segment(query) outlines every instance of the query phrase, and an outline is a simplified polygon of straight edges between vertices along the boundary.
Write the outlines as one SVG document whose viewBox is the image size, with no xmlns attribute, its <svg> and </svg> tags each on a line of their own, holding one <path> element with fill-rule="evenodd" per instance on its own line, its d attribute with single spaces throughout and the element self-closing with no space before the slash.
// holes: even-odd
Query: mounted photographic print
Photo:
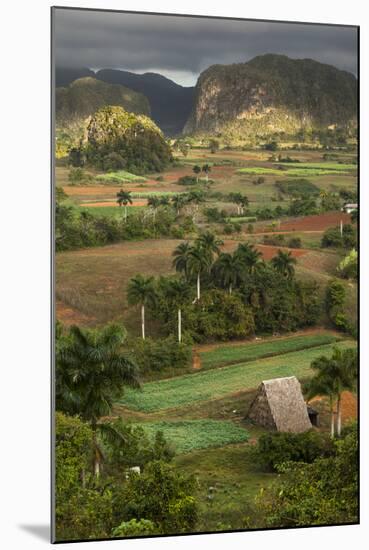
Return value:
<svg viewBox="0 0 369 550">
<path fill-rule="evenodd" d="M 357 354 L 358 324 L 358 27 L 352 26 L 142 13 L 57 7 L 52 9 L 52 58 L 54 302 L 52 487 L 53 542 L 61 542 L 351 524 L 358 524 L 358 377 Z"/>
</svg>

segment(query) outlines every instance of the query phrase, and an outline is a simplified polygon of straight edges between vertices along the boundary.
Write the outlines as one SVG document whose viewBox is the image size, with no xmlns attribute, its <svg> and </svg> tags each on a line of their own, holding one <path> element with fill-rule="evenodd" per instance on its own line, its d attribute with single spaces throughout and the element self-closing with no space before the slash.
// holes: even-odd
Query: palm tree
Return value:
<svg viewBox="0 0 369 550">
<path fill-rule="evenodd" d="M 211 170 L 211 166 L 208 164 L 206 164 L 202 166 L 201 170 L 205 173 L 206 181 L 208 181 L 208 174 L 209 174 Z"/>
<path fill-rule="evenodd" d="M 125 208 L 125 221 L 127 221 L 127 205 L 130 204 L 132 205 L 133 203 L 131 196 L 131 194 L 129 191 L 125 191 L 122 189 L 116 194 L 117 198 L 117 202 L 120 208 L 123 204 Z"/>
<path fill-rule="evenodd" d="M 176 194 L 178 195 L 174 195 L 171 200 L 172 204 L 176 211 L 177 215 L 178 216 L 179 216 L 181 208 L 185 205 L 186 199 L 185 201 L 185 196 L 182 195 L 184 194 Z"/>
<path fill-rule="evenodd" d="M 201 297 L 201 275 L 209 271 L 212 261 L 212 254 L 210 251 L 206 251 L 198 242 L 195 246 L 191 247 L 189 252 L 188 263 L 189 274 L 196 276 L 197 284 L 197 301 L 199 301 Z"/>
<path fill-rule="evenodd" d="M 248 206 L 249 204 L 249 200 L 247 196 L 245 195 L 241 195 L 240 204 L 241 210 L 241 214 L 245 213 L 244 212 L 244 208 Z"/>
<path fill-rule="evenodd" d="M 341 403 L 342 392 L 345 390 L 352 391 L 355 389 L 357 380 L 357 351 L 353 349 L 349 349 L 343 350 L 335 347 L 331 359 L 324 356 L 319 357 L 311 363 L 311 367 L 316 373 L 310 384 L 309 396 L 323 390 L 323 395 L 327 395 L 330 399 L 331 419 L 331 433 L 334 437 L 334 421 L 332 420 L 333 412 L 333 401 L 336 400 L 337 404 L 337 436 L 341 435 L 342 416 Z"/>
<path fill-rule="evenodd" d="M 141 317 L 142 339 L 145 339 L 145 306 L 150 304 L 154 305 L 156 300 L 156 296 L 153 277 L 145 277 L 140 274 L 138 274 L 130 280 L 128 287 L 128 302 L 131 304 L 139 304 L 141 307 Z"/>
<path fill-rule="evenodd" d="M 254 273 L 256 268 L 261 264 L 262 257 L 262 253 L 254 247 L 254 245 L 247 243 L 239 244 L 234 254 L 239 260 L 241 264 L 245 266 L 247 272 Z"/>
<path fill-rule="evenodd" d="M 189 204 L 193 203 L 195 206 L 192 217 L 193 218 L 193 222 L 195 222 L 195 215 L 199 208 L 199 204 L 205 201 L 205 196 L 203 191 L 198 190 L 194 190 L 186 194 L 186 200 L 188 204 Z"/>
<path fill-rule="evenodd" d="M 159 197 L 155 196 L 149 196 L 147 200 L 147 205 L 152 208 L 154 221 L 155 222 L 157 208 L 159 207 L 161 202 Z"/>
<path fill-rule="evenodd" d="M 178 341 L 181 342 L 182 340 L 182 309 L 183 305 L 187 302 L 190 296 L 190 289 L 187 282 L 182 279 L 173 279 L 168 281 L 167 282 L 165 292 L 167 299 L 174 303 L 177 308 L 178 316 Z"/>
<path fill-rule="evenodd" d="M 279 249 L 277 255 L 272 258 L 271 262 L 274 268 L 284 276 L 288 278 L 288 279 L 292 279 L 294 275 L 295 271 L 294 266 L 297 262 L 295 258 L 293 258 L 291 252 L 284 252 Z"/>
<path fill-rule="evenodd" d="M 83 329 L 76 326 L 71 327 L 67 336 L 61 336 L 56 347 L 56 409 L 71 415 L 80 415 L 82 419 L 90 424 L 93 436 L 92 444 L 94 460 L 94 474 L 99 476 L 103 455 L 97 440 L 97 432 L 105 429 L 103 424 L 99 420 L 102 416 L 106 416 L 111 414 L 114 401 L 122 396 L 124 386 L 139 387 L 138 374 L 137 368 L 121 350 L 126 337 L 126 331 L 119 325 L 110 324 L 101 329 Z"/>
<path fill-rule="evenodd" d="M 213 258 L 214 254 L 220 255 L 220 247 L 224 244 L 222 240 L 216 238 L 215 234 L 214 234 L 209 231 L 206 231 L 197 238 L 196 242 L 200 248 L 202 248 L 206 254 L 209 254 L 212 262 Z"/>
<path fill-rule="evenodd" d="M 311 367 L 312 369 L 316 370 L 316 375 L 310 380 L 306 386 L 307 397 L 308 401 L 318 396 L 324 396 L 328 397 L 331 422 L 330 423 L 330 429 L 331 437 L 334 438 L 335 432 L 335 426 L 334 417 L 335 419 L 334 405 L 336 398 L 335 390 L 331 378 L 324 373 L 324 368 L 329 360 L 329 359 L 323 356 L 312 362 Z"/>
<path fill-rule="evenodd" d="M 234 203 L 236 204 L 237 208 L 237 214 L 239 215 L 241 211 L 240 206 L 242 199 L 242 194 L 240 193 L 230 193 L 229 195 L 229 199 Z"/>
<path fill-rule="evenodd" d="M 196 181 L 198 184 L 199 175 L 201 172 L 201 167 L 199 165 L 195 165 L 192 169 L 196 176 Z"/>
<path fill-rule="evenodd" d="M 188 241 L 179 244 L 175 249 L 172 254 L 174 258 L 173 261 L 173 266 L 176 270 L 176 271 L 180 273 L 184 273 L 185 277 L 188 282 L 189 278 L 189 256 L 192 247 Z"/>
<path fill-rule="evenodd" d="M 222 253 L 213 265 L 212 270 L 214 274 L 219 280 L 221 284 L 229 289 L 229 294 L 232 294 L 232 289 L 236 286 L 240 276 L 241 266 L 240 258 L 236 255 L 232 255 L 228 253 Z"/>
</svg>

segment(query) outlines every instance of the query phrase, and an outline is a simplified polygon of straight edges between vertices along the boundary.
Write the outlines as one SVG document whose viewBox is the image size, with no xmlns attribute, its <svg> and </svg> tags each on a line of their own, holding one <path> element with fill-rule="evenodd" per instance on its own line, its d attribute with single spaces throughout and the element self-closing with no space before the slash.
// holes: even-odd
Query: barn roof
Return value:
<svg viewBox="0 0 369 550">
<path fill-rule="evenodd" d="M 263 381 L 258 390 L 258 393 L 250 408 L 249 415 L 250 418 L 267 426 L 274 426 L 278 431 L 299 433 L 307 430 L 312 427 L 307 411 L 306 404 L 303 397 L 300 384 L 298 380 L 294 375 L 290 377 L 279 378 Z"/>
</svg>

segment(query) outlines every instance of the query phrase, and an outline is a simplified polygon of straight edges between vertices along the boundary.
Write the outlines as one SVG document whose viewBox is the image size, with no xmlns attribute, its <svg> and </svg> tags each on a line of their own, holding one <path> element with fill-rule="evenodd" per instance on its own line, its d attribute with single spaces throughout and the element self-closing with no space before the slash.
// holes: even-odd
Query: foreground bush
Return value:
<svg viewBox="0 0 369 550">
<path fill-rule="evenodd" d="M 278 467 L 281 477 L 272 487 L 260 494 L 258 501 L 259 510 L 263 527 L 290 527 L 337 524 L 354 523 L 358 522 L 358 451 L 357 430 L 350 432 L 343 440 L 336 441 L 334 455 L 327 458 L 319 458 L 310 464 L 290 462 Z"/>
<path fill-rule="evenodd" d="M 194 479 L 177 472 L 170 466 L 160 461 L 155 461 L 150 463 L 141 475 L 132 473 L 127 483 L 123 488 L 121 505 L 122 514 L 125 519 L 150 520 L 160 532 L 168 534 L 173 533 L 189 532 L 193 530 L 198 518 L 198 507 L 194 495 L 196 484 Z"/>
<path fill-rule="evenodd" d="M 256 461 L 266 468 L 275 472 L 279 465 L 289 461 L 310 463 L 320 457 L 329 456 L 333 451 L 333 445 L 331 439 L 324 434 L 312 431 L 298 434 L 288 433 L 269 433 L 261 436 L 258 441 L 258 445 L 255 451 Z"/>
</svg>

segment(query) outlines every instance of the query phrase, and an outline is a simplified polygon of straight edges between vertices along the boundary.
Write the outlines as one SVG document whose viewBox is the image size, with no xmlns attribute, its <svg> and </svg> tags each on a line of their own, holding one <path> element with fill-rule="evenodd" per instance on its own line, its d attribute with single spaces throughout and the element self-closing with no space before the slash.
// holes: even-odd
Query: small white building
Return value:
<svg viewBox="0 0 369 550">
<path fill-rule="evenodd" d="M 348 203 L 344 205 L 342 210 L 347 213 L 349 214 L 358 209 L 358 204 L 356 203 Z"/>
</svg>

